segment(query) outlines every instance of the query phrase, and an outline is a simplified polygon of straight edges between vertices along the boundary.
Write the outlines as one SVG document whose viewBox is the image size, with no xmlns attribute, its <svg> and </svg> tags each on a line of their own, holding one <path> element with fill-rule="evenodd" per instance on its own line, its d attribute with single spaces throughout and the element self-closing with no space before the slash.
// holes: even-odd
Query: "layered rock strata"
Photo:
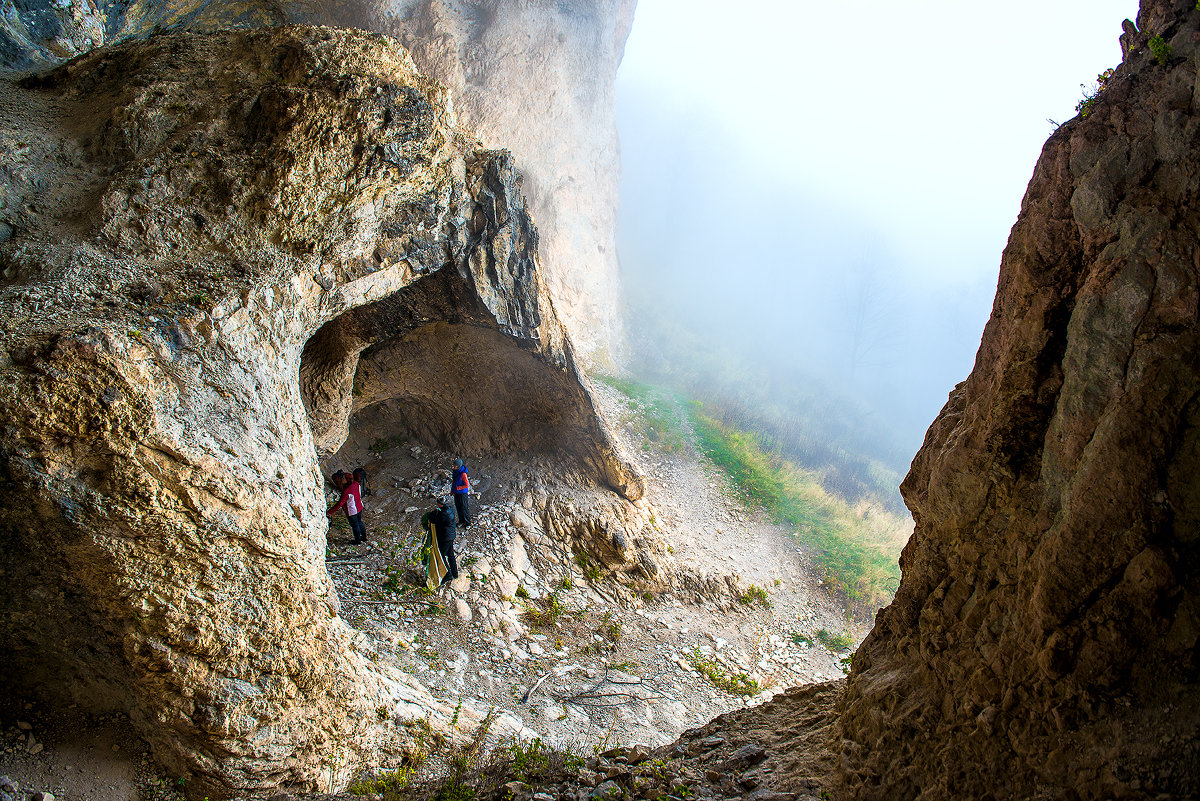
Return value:
<svg viewBox="0 0 1200 801">
<path fill-rule="evenodd" d="M 0 545 L 9 556 L 0 569 L 0 638 L 5 686 L 129 713 L 169 772 L 190 777 L 195 792 L 220 797 L 289 786 L 326 787 L 342 782 L 363 756 L 404 735 L 382 721 L 449 713 L 406 677 L 374 664 L 357 651 L 323 564 L 326 525 L 317 450 L 335 450 L 355 403 L 395 402 L 423 435 L 462 448 L 552 447 L 574 456 L 579 469 L 635 498 L 640 481 L 617 455 L 573 367 L 572 352 L 539 274 L 536 238 L 507 155 L 485 150 L 457 128 L 443 88 L 420 75 L 403 49 L 376 35 L 316 28 L 286 28 L 262 32 L 156 36 L 125 47 L 96 51 L 44 75 L 0 87 L 6 228 L 0 251 L 0 301 L 8 311 L 0 326 Z M 443 365 L 463 348 L 493 361 L 481 401 Z M 506 417 L 503 399 L 531 406 Z M 369 377 L 355 390 L 360 358 Z"/>
<path fill-rule="evenodd" d="M 1032 798 L 1191 798 L 1200 793 L 1200 562 L 1200 324 L 1200 12 L 1190 0 L 1144 0 L 1132 51 L 1086 115 L 1064 125 L 1046 143 L 1003 257 L 996 300 L 973 371 L 935 420 L 901 490 L 916 519 L 916 532 L 902 555 L 903 582 L 857 654 L 840 711 L 841 794 L 856 799 Z"/>
<path fill-rule="evenodd" d="M 613 83 L 632 21 L 634 0 L 590 0 L 578 3 L 530 2 L 523 0 L 401 0 L 397 2 L 310 0 L 232 2 L 228 0 L 25 0 L 0 17 L 0 66 L 26 67 L 54 63 L 102 45 L 163 30 L 207 31 L 261 28 L 297 23 L 357 28 L 396 36 L 411 52 L 420 71 L 448 86 L 462 123 L 489 147 L 509 149 L 527 180 L 524 190 L 542 232 L 541 250 L 547 282 L 567 328 L 585 360 L 602 362 L 620 334 L 615 229 L 619 159 L 615 127 Z"/>
</svg>

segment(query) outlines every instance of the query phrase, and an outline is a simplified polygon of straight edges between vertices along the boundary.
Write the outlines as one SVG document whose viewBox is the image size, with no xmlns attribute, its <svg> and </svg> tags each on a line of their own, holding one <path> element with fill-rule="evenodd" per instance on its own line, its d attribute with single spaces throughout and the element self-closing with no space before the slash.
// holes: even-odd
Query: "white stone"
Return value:
<svg viewBox="0 0 1200 801">
<path fill-rule="evenodd" d="M 470 622 L 472 618 L 472 611 L 470 606 L 466 601 L 461 598 L 456 598 L 454 601 L 454 609 L 459 618 L 464 622 Z"/>
</svg>

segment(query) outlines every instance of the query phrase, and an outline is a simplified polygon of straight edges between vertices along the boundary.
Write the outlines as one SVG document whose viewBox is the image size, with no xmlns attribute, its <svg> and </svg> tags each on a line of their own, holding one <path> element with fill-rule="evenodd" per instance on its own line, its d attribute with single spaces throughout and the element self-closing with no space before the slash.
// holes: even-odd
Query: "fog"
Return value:
<svg viewBox="0 0 1200 801">
<path fill-rule="evenodd" d="M 969 373 L 994 294 L 1001 254 L 1042 145 L 1058 122 L 1072 118 L 1084 85 L 1094 89 L 1096 74 L 1119 63 L 1121 21 L 1136 14 L 1135 0 L 1044 0 L 986 4 L 941 0 L 914 3 L 745 0 L 737 5 L 693 0 L 640 0 L 618 80 L 618 116 L 623 169 L 618 244 L 635 342 L 641 330 L 661 341 L 683 331 L 682 340 L 725 345 L 723 359 L 754 361 L 769 370 L 801 375 L 806 386 L 861 409 L 880 439 L 880 453 L 912 455 L 952 387 Z M 650 358 L 671 360 L 670 347 Z"/>
</svg>

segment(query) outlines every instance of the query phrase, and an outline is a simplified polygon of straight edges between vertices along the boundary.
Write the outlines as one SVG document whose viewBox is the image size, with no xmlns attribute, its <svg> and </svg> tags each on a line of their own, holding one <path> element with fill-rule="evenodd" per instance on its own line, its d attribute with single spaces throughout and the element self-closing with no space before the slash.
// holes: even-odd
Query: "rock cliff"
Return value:
<svg viewBox="0 0 1200 801">
<path fill-rule="evenodd" d="M 857 654 L 840 710 L 841 793 L 848 798 L 1185 798 L 1200 793 L 1200 532 L 1196 476 L 1200 449 L 1200 12 L 1191 0 L 1144 0 L 1131 52 L 1086 115 L 1061 126 L 1044 147 L 1002 260 L 997 296 L 972 375 L 957 387 L 929 431 L 902 489 L 917 528 L 901 559 L 904 581 Z"/>
<path fill-rule="evenodd" d="M 5 686 L 78 701 L 90 709 L 127 709 L 168 771 L 194 777 L 195 792 L 220 797 L 290 786 L 336 786 L 361 756 L 404 739 L 376 721 L 449 714 L 417 684 L 359 654 L 323 564 L 326 526 L 318 454 L 338 448 L 353 410 L 389 401 L 410 410 L 410 430 L 446 447 L 544 450 L 573 454 L 578 469 L 634 498 L 641 481 L 618 456 L 574 368 L 572 350 L 540 276 L 536 236 L 507 153 L 487 150 L 457 127 L 444 88 L 419 74 L 405 51 L 377 34 L 290 26 L 259 32 L 162 35 L 87 54 L 50 72 L 0 86 L 4 182 L 0 344 L 0 547 L 11 556 L 0 568 L 0 636 Z"/>
<path fill-rule="evenodd" d="M 449 88 L 461 123 L 488 147 L 508 149 L 526 180 L 523 190 L 541 232 L 540 248 L 547 283 L 569 333 L 585 362 L 604 361 L 620 340 L 615 229 L 619 160 L 615 128 L 613 82 L 633 16 L 634 0 L 592 0 L 580 3 L 514 0 L 419 0 L 334 2 L 330 0 L 180 0 L 136 2 L 117 0 L 25 0 L 0 17 L 0 66 L 26 67 L 56 63 L 97 46 L 163 30 L 207 31 L 260 28 L 297 23 L 357 28 L 396 36 L 410 51 L 420 71 Z"/>
</svg>

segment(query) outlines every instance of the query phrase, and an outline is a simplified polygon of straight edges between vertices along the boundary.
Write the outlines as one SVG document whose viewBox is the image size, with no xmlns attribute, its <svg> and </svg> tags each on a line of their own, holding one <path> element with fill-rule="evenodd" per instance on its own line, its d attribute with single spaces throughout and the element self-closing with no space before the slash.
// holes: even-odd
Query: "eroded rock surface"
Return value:
<svg viewBox="0 0 1200 801">
<path fill-rule="evenodd" d="M 851 798 L 1185 798 L 1200 794 L 1200 504 L 1195 482 L 1200 463 L 1200 81 L 1200 13 L 1193 2 L 1145 0 L 1132 52 L 1086 117 L 1063 125 L 1046 144 L 1003 258 L 997 296 L 972 375 L 957 388 L 931 428 L 902 488 L 917 528 L 901 559 L 904 581 L 857 654 L 841 710 L 842 793 Z M 1171 50 L 1159 63 L 1148 44 L 1159 35 Z"/>
<path fill-rule="evenodd" d="M 446 358 L 459 344 L 479 345 L 521 369 L 490 376 L 488 390 L 533 399 L 529 384 L 552 387 L 554 435 L 585 471 L 636 498 L 641 481 L 618 457 L 575 372 L 570 347 L 539 276 L 535 235 L 506 154 L 485 150 L 457 128 L 443 88 L 420 75 L 403 49 L 376 35 L 317 28 L 288 28 L 251 33 L 165 35 L 84 56 L 52 72 L 1 88 L 7 237 L 0 250 L 6 318 L 0 324 L 0 400 L 4 552 L 0 596 L 5 685 L 102 708 L 127 710 L 169 772 L 192 776 L 194 791 L 218 796 L 263 791 L 284 784 L 322 788 L 342 782 L 365 756 L 402 743 L 404 732 L 383 721 L 424 718 L 445 722 L 452 713 L 408 677 L 364 659 L 343 620 L 323 562 L 326 525 L 316 451 L 335 449 L 355 402 L 434 403 L 435 382 L 411 392 L 403 381 L 366 381 L 362 402 L 354 397 L 357 359 Z M 461 415 L 433 416 L 422 433 L 464 448 L 547 445 L 521 430 L 530 420 L 473 419 L 469 436 Z"/>
<path fill-rule="evenodd" d="M 164 30 L 208 31 L 263 28 L 296 22 L 363 29 L 397 37 L 411 52 L 420 71 L 449 87 L 462 124 L 489 147 L 510 149 L 517 168 L 530 178 L 523 189 L 543 235 L 541 250 L 546 280 L 567 328 L 585 361 L 605 361 L 609 349 L 619 347 L 618 280 L 615 237 L 619 159 L 616 136 L 613 83 L 633 17 L 634 0 L 593 0 L 565 3 L 512 0 L 397 0 L 317 0 L 153 0 L 133 3 L 121 0 L 23 0 L 0 17 L 0 65 L 22 67 L 56 63 L 101 45 Z"/>
</svg>

